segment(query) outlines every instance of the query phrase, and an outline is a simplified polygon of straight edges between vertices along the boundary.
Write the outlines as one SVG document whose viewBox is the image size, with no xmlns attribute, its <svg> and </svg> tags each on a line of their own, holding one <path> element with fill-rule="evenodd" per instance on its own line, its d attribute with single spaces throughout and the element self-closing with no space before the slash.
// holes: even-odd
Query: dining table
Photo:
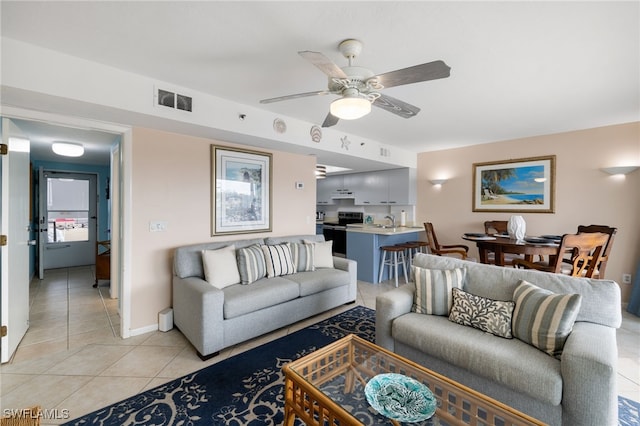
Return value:
<svg viewBox="0 0 640 426">
<path fill-rule="evenodd" d="M 505 234 L 499 234 L 491 235 L 476 233 L 466 233 L 461 237 L 465 240 L 475 242 L 479 252 L 479 259 L 480 263 L 490 263 L 488 254 L 491 252 L 495 253 L 495 264 L 499 266 L 505 266 L 505 253 L 518 254 L 523 256 L 525 260 L 532 262 L 536 256 L 542 257 L 547 256 L 556 256 L 560 244 L 561 236 L 556 236 L 526 237 L 520 241 Z"/>
</svg>

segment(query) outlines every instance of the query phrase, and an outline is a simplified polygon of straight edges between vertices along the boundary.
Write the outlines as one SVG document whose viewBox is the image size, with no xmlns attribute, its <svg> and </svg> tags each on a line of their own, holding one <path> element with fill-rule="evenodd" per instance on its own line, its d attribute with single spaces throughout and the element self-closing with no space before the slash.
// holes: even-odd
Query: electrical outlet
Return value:
<svg viewBox="0 0 640 426">
<path fill-rule="evenodd" d="M 626 284 L 630 284 L 631 282 L 631 274 L 626 273 L 622 275 L 622 283 Z"/>
</svg>

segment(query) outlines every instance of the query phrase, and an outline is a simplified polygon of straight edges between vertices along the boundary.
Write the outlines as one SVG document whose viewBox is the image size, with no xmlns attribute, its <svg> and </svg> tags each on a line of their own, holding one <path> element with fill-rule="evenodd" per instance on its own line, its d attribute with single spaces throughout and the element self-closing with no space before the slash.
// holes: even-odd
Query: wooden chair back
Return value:
<svg viewBox="0 0 640 426">
<path fill-rule="evenodd" d="M 597 265 L 597 269 L 594 274 L 594 278 L 604 279 L 605 275 L 605 271 L 615 236 L 617 232 L 617 228 L 604 225 L 578 225 L 578 233 L 604 233 L 608 235 L 608 240 L 604 248 L 599 265 Z"/>
<path fill-rule="evenodd" d="M 506 234 L 508 231 L 508 221 L 485 221 L 484 226 L 485 234 L 489 235 L 502 234 Z"/>
<path fill-rule="evenodd" d="M 469 247 L 465 245 L 442 245 L 439 243 L 434 230 L 433 224 L 429 222 L 425 222 L 424 225 L 427 236 L 427 239 L 430 253 L 436 255 L 455 255 L 459 256 L 463 259 L 466 259 L 469 249 Z"/>
<path fill-rule="evenodd" d="M 609 237 L 609 235 L 604 233 L 581 233 L 577 234 L 567 234 L 563 236 L 558 252 L 553 272 L 562 273 L 562 266 L 567 264 L 572 268 L 568 275 L 575 276 L 592 278 L 596 272 Z M 568 258 L 562 255 L 566 253 Z"/>
</svg>

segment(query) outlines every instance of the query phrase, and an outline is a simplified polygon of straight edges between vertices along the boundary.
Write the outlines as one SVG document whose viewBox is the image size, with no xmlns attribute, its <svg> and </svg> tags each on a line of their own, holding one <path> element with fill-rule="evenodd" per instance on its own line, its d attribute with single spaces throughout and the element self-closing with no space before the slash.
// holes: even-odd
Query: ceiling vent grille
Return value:
<svg viewBox="0 0 640 426">
<path fill-rule="evenodd" d="M 161 89 L 157 89 L 155 100 L 157 105 L 161 106 L 185 111 L 192 112 L 192 97 L 167 90 Z"/>
</svg>

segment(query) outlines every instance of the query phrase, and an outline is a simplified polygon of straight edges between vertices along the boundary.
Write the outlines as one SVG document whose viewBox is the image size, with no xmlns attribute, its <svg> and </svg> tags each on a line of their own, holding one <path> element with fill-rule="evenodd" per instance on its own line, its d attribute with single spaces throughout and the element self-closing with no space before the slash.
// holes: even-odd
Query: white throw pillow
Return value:
<svg viewBox="0 0 640 426">
<path fill-rule="evenodd" d="M 334 268 L 332 249 L 332 241 L 320 241 L 316 242 L 308 240 L 304 240 L 304 243 L 309 244 L 314 244 L 314 268 Z"/>
<path fill-rule="evenodd" d="M 222 289 L 228 286 L 240 283 L 241 281 L 236 259 L 236 252 L 235 245 L 231 245 L 220 249 L 214 250 L 202 250 L 203 267 L 206 281 L 213 286 L 219 289 Z"/>
</svg>

